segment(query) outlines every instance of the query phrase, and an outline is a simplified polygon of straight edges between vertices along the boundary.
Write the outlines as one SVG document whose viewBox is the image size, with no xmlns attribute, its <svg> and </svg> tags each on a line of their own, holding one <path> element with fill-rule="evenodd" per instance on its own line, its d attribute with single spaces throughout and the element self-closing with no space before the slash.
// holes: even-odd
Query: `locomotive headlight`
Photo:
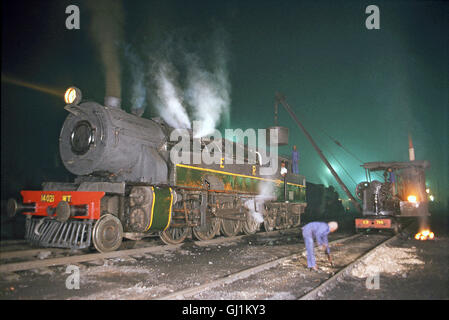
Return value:
<svg viewBox="0 0 449 320">
<path fill-rule="evenodd" d="M 82 96 L 80 89 L 79 89 L 75 87 L 71 87 L 67 89 L 64 95 L 64 100 L 66 104 L 71 105 L 75 105 L 81 102 Z"/>
<path fill-rule="evenodd" d="M 416 196 L 412 195 L 410 195 L 407 197 L 407 201 L 412 203 L 416 203 Z"/>
</svg>

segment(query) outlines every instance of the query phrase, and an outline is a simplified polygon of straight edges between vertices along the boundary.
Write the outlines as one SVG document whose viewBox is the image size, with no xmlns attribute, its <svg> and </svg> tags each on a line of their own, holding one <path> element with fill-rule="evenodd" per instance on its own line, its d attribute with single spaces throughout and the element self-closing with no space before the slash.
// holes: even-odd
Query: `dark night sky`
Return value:
<svg viewBox="0 0 449 320">
<path fill-rule="evenodd" d="M 273 124 L 274 93 L 279 91 L 285 94 L 290 104 L 352 191 L 355 186 L 331 155 L 337 157 L 358 183 L 363 179 L 364 173 L 355 159 L 333 144 L 326 134 L 335 138 L 364 161 L 408 161 L 408 131 L 412 133 L 417 160 L 430 160 L 432 168 L 427 172 L 427 182 L 440 201 L 447 207 L 449 188 L 449 105 L 449 51 L 448 47 L 449 7 L 446 2 L 412 1 L 135 1 L 124 3 L 124 46 L 132 46 L 147 67 L 154 52 L 166 43 L 167 38 L 181 39 L 186 46 L 199 46 L 212 36 L 217 25 L 226 32 L 231 95 L 230 127 L 235 128 L 264 128 Z M 73 178 L 65 170 L 58 157 L 58 135 L 66 114 L 62 98 L 4 82 L 4 76 L 62 91 L 71 84 L 80 87 L 85 97 L 102 102 L 105 90 L 103 69 L 89 33 L 90 16 L 85 1 L 36 1 L 6 0 L 2 2 L 1 200 L 14 195 L 23 188 L 38 188 L 43 180 L 69 180 Z M 290 146 L 282 149 L 285 154 L 293 144 L 298 145 L 301 154 L 300 171 L 309 180 L 316 183 L 337 184 L 310 144 L 285 111 L 281 110 L 280 123 L 290 128 Z M 81 12 L 81 30 L 65 29 L 65 8 L 70 4 L 79 5 Z M 366 30 L 365 25 L 365 8 L 371 4 L 379 5 L 381 30 Z M 122 62 L 123 105 L 129 110 L 130 69 L 124 56 Z M 148 101 L 145 116 L 156 115 L 154 108 Z"/>
</svg>

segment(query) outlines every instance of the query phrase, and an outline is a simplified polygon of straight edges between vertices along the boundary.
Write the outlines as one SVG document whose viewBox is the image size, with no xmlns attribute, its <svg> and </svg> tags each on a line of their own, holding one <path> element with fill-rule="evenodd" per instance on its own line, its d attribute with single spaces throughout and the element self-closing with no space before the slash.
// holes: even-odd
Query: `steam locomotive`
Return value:
<svg viewBox="0 0 449 320">
<path fill-rule="evenodd" d="M 44 182 L 42 190 L 36 191 L 22 190 L 21 194 L 23 199 L 20 203 L 13 199 L 8 200 L 8 214 L 12 216 L 19 212 L 26 215 L 25 238 L 36 246 L 81 249 L 93 246 L 100 252 L 114 251 L 121 246 L 123 238 L 137 240 L 149 236 L 159 236 L 166 244 L 177 244 L 194 235 L 198 240 L 209 240 L 220 233 L 230 238 L 242 231 L 246 234 L 256 233 L 263 224 L 266 231 L 299 226 L 301 215 L 306 207 L 305 180 L 303 176 L 289 173 L 285 176 L 276 173 L 271 176 L 260 176 L 260 170 L 264 164 L 259 154 L 255 163 L 246 161 L 251 153 L 258 153 L 247 146 L 233 142 L 234 148 L 243 148 L 246 153 L 244 164 L 231 163 L 223 158 L 219 164 L 193 164 L 186 162 L 173 163 L 170 159 L 170 151 L 175 143 L 168 138 L 174 129 L 160 118 L 147 119 L 121 109 L 119 97 L 106 97 L 104 105 L 90 101 L 83 101 L 79 88 L 71 87 L 65 93 L 66 109 L 69 113 L 62 127 L 59 139 L 60 155 L 65 168 L 77 176 L 72 183 Z M 190 136 L 191 141 L 200 144 L 202 152 L 208 145 L 207 139 L 197 139 Z M 260 198 L 260 189 L 269 185 L 270 197 Z M 195 156 L 195 150 L 190 149 L 190 158 Z M 279 163 L 288 159 L 279 157 Z M 254 214 L 259 213 L 264 222 Z"/>
<path fill-rule="evenodd" d="M 431 215 L 428 210 L 428 196 L 426 192 L 426 185 L 425 170 L 430 167 L 430 162 L 426 160 L 416 161 L 413 156 L 410 162 L 369 162 L 362 165 L 365 170 L 367 180 L 358 184 L 356 188 L 356 196 L 362 201 L 363 209 L 362 213 L 363 217 L 355 219 L 355 225 L 356 231 L 371 229 L 388 229 L 393 230 L 396 234 L 400 231 L 403 221 L 409 218 L 423 218 Z M 384 172 L 384 182 L 372 179 L 372 174 L 378 172 Z"/>
</svg>

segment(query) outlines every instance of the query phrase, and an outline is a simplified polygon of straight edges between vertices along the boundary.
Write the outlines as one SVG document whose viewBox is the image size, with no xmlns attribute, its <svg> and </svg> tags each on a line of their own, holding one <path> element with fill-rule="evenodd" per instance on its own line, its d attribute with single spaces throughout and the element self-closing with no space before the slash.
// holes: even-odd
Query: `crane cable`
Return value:
<svg viewBox="0 0 449 320">
<path fill-rule="evenodd" d="M 327 137 L 344 150 L 350 155 L 357 160 L 362 164 L 366 163 L 365 162 L 359 158 L 354 154 L 346 148 L 338 141 L 334 138 L 332 137 L 324 131 L 325 130 L 320 129 Z M 382 179 L 382 178 L 379 173 L 375 172 L 373 172 L 373 174 L 377 175 L 378 178 Z M 338 161 L 337 158 L 336 160 Z"/>
<path fill-rule="evenodd" d="M 346 174 L 352 181 L 353 182 L 355 186 L 357 186 L 357 182 L 354 179 L 349 173 L 338 159 L 330 150 L 330 149 L 327 144 L 322 142 L 326 147 L 327 151 L 326 152 L 330 154 L 336 161 Z"/>
<path fill-rule="evenodd" d="M 322 132 L 337 145 L 347 152 L 350 155 L 360 162 L 362 164 L 365 162 L 359 158 L 354 154 L 351 152 L 346 148 L 338 141 L 334 138 L 332 137 L 323 130 L 321 129 Z"/>
<path fill-rule="evenodd" d="M 338 146 L 342 148 L 344 150 L 361 164 L 366 163 L 358 157 L 341 144 L 341 143 L 334 138 L 332 137 L 320 127 L 318 126 L 317 130 L 318 129 Z M 337 158 L 330 151 L 327 153 L 331 154 L 334 159 L 338 162 L 340 166 L 356 186 L 357 186 L 357 184 L 353 178 L 348 172 Z M 302 113 L 297 110 L 296 112 L 304 119 L 306 119 L 305 118 Z M 377 173 L 374 174 L 378 175 Z"/>
<path fill-rule="evenodd" d="M 333 153 L 329 151 L 326 151 L 328 153 L 337 161 L 340 166 L 344 171 L 349 178 L 351 179 L 355 186 L 357 186 L 357 184 L 353 178 L 341 163 Z M 343 147 L 338 141 L 334 139 L 321 128 L 319 127 L 317 128 L 321 131 L 335 143 L 344 149 L 359 161 L 362 163 L 364 163 L 363 162 L 350 152 Z M 296 111 L 303 119 L 305 118 L 301 113 L 301 112 Z M 329 150 L 328 145 L 322 142 L 321 140 L 322 146 L 323 144 L 325 145 L 327 150 Z M 322 148 L 324 152 L 325 151 L 326 150 Z"/>
</svg>

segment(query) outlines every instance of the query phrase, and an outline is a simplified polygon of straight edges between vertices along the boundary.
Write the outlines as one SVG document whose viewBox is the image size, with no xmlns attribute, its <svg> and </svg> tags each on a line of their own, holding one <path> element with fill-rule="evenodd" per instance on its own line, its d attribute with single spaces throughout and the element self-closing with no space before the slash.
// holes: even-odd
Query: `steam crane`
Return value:
<svg viewBox="0 0 449 320">
<path fill-rule="evenodd" d="M 431 215 L 428 210 L 428 196 L 426 192 L 426 185 L 425 170 L 431 166 L 427 160 L 416 160 L 412 140 L 409 134 L 409 161 L 401 162 L 397 161 L 389 162 L 369 162 L 362 165 L 366 172 L 367 180 L 359 183 L 356 188 L 356 195 L 362 202 L 363 208 L 347 188 L 315 142 L 291 109 L 283 95 L 277 93 L 275 105 L 275 128 L 282 134 L 289 129 L 277 126 L 278 103 L 281 103 L 292 118 L 303 131 L 310 142 L 357 210 L 362 214 L 362 218 L 355 218 L 355 225 L 356 231 L 367 229 L 391 229 L 396 233 L 400 231 L 403 223 L 410 218 L 419 218 L 422 231 L 416 235 L 414 239 L 433 239 L 434 235 L 427 226 L 427 217 Z M 371 180 L 371 172 L 384 171 L 384 181 Z"/>
<path fill-rule="evenodd" d="M 275 110 L 275 125 L 277 125 L 278 106 L 279 102 L 285 109 L 296 123 L 302 130 L 317 152 L 320 157 L 324 163 L 328 168 L 334 177 L 341 187 L 345 192 L 350 200 L 353 204 L 357 211 L 362 212 L 362 209 L 360 205 L 340 178 L 329 162 L 324 155 L 311 136 L 299 120 L 289 105 L 286 101 L 285 96 L 279 93 L 276 93 Z"/>
</svg>

